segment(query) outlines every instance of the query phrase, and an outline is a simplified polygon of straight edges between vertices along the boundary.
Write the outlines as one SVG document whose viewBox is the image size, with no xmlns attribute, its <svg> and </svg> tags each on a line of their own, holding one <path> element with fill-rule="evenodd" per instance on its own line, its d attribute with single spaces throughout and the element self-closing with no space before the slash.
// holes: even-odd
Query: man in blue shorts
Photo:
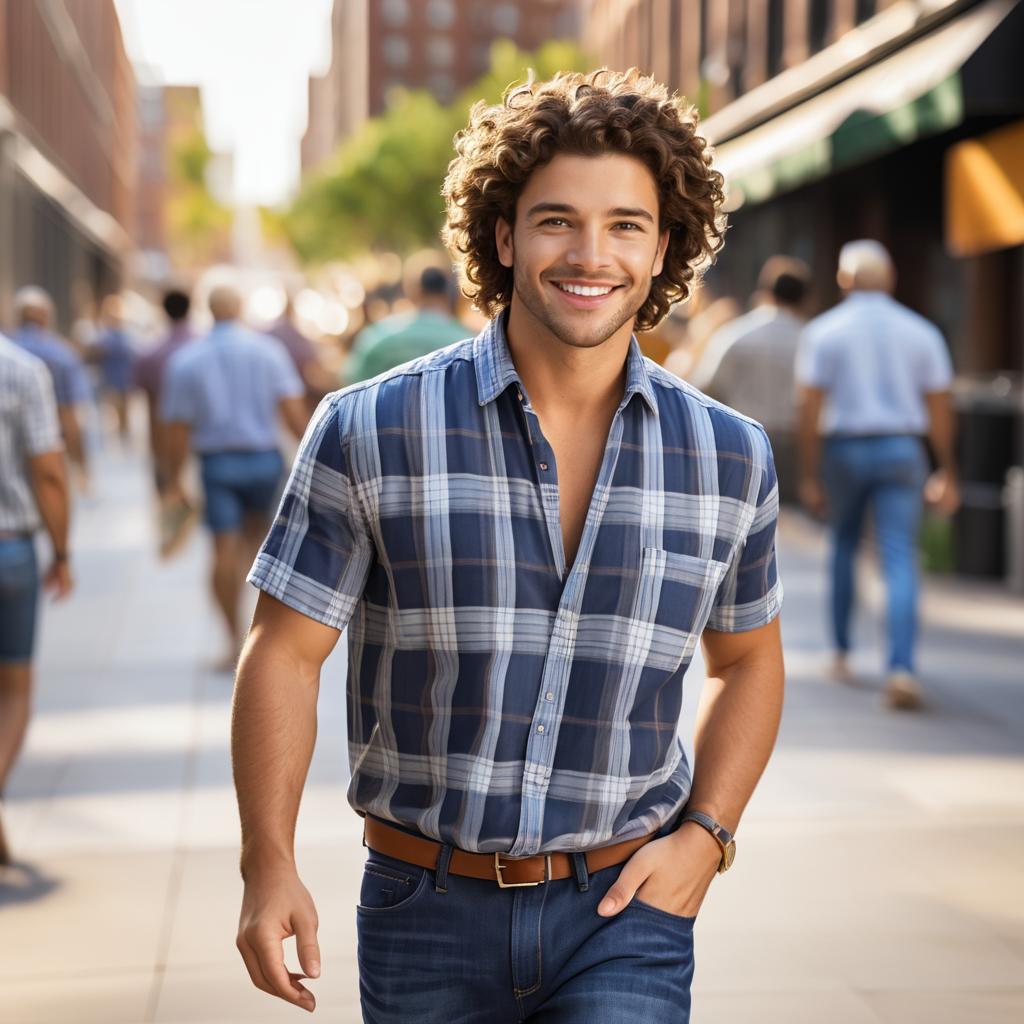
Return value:
<svg viewBox="0 0 1024 1024">
<path fill-rule="evenodd" d="M 27 729 L 30 710 L 33 652 L 40 581 L 33 537 L 42 524 L 52 544 L 53 559 L 43 581 L 61 599 L 73 589 L 68 560 L 69 498 L 54 387 L 46 364 L 0 335 L 0 799 Z M 0 867 L 11 862 L 0 809 Z"/>
<path fill-rule="evenodd" d="M 174 353 L 168 364 L 161 403 L 169 478 L 169 494 L 184 501 L 181 477 L 190 447 L 200 459 L 206 522 L 214 536 L 214 553 L 211 582 L 213 594 L 228 631 L 229 651 L 217 667 L 233 671 L 239 634 L 238 601 L 245 570 L 267 529 L 285 467 L 278 447 L 280 419 L 296 437 L 301 437 L 306 425 L 305 386 L 283 346 L 277 340 L 249 330 L 240 323 L 241 297 L 235 289 L 223 285 L 212 290 L 208 300 L 215 324 L 209 334 Z"/>
</svg>

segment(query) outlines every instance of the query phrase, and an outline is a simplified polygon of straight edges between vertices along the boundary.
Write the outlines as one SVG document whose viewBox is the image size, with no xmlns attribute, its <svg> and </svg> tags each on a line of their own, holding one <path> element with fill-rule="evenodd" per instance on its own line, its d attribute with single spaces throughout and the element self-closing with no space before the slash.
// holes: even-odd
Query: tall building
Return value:
<svg viewBox="0 0 1024 1024">
<path fill-rule="evenodd" d="M 552 39 L 578 38 L 580 0 L 518 0 L 512 3 L 489 0 L 354 0 L 335 0 L 332 30 L 334 48 L 331 69 L 323 80 L 310 81 L 310 124 L 303 146 L 303 168 L 308 170 L 370 117 L 383 113 L 395 88 L 426 89 L 444 104 L 488 70 L 491 46 L 500 39 L 513 40 L 521 49 L 532 50 Z"/>
<path fill-rule="evenodd" d="M 89 304 L 120 285 L 134 221 L 136 158 L 136 103 L 134 74 L 125 50 L 113 0 L 0 0 L 0 309 L 0 323 L 9 323 L 14 290 L 26 283 L 38 283 L 53 293 L 60 325 L 66 328 Z"/>
<path fill-rule="evenodd" d="M 1004 542 L 1003 481 L 1009 467 L 1024 465 L 1024 427 L 1019 386 L 1024 364 L 1024 19 L 1024 2 L 1005 0 L 587 0 L 584 43 L 600 61 L 619 67 L 636 65 L 664 80 L 702 109 L 704 132 L 716 149 L 716 165 L 725 174 L 732 227 L 724 252 L 709 279 L 719 290 L 744 299 L 752 292 L 761 262 L 775 252 L 801 256 L 815 269 L 818 305 L 836 301 L 835 262 L 841 243 L 856 237 L 876 237 L 892 250 L 899 272 L 897 297 L 940 325 L 950 344 L 958 377 L 965 506 L 957 521 L 957 561 L 962 570 L 998 574 L 1012 545 Z"/>
</svg>

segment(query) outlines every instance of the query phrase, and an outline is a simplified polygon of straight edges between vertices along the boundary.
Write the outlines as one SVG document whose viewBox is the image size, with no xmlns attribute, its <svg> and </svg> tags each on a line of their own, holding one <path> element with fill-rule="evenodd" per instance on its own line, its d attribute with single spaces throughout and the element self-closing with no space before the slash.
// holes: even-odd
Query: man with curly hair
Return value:
<svg viewBox="0 0 1024 1024">
<path fill-rule="evenodd" d="M 499 106 L 476 105 L 445 182 L 447 242 L 460 261 L 471 297 L 494 318 L 481 334 L 327 397 L 305 436 L 278 515 L 249 578 L 262 591 L 237 678 L 233 728 L 234 767 L 242 821 L 244 896 L 237 943 L 255 985 L 311 1011 L 316 1003 L 301 981 L 320 974 L 316 911 L 294 865 L 293 828 L 314 739 L 320 667 L 348 625 L 349 803 L 364 819 L 365 865 L 357 914 L 361 1006 L 366 1022 L 679 1022 L 689 1019 L 694 920 L 713 877 L 733 863 L 735 827 L 774 745 L 784 688 L 774 539 L 778 494 L 769 444 L 759 425 L 712 401 L 641 356 L 633 331 L 655 326 L 722 245 L 722 183 L 690 110 L 647 77 L 602 71 L 513 88 Z M 684 676 L 700 641 L 709 677 L 699 707 L 693 771 L 678 736 Z M 301 973 L 287 972 L 281 943 L 295 934 Z"/>
</svg>

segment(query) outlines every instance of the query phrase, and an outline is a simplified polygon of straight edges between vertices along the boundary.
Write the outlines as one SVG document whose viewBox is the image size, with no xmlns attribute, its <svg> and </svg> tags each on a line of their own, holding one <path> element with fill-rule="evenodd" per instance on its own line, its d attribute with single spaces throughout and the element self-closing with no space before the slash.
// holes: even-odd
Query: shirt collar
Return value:
<svg viewBox="0 0 1024 1024">
<path fill-rule="evenodd" d="M 505 327 L 507 312 L 503 312 L 489 323 L 474 341 L 473 351 L 478 390 L 478 401 L 481 406 L 488 404 L 505 391 L 513 382 L 522 387 L 522 382 L 513 362 L 509 351 Z M 633 394 L 640 394 L 654 414 L 658 416 L 658 407 L 652 382 L 635 334 L 631 339 L 627 357 L 627 376 L 623 408 Z"/>
</svg>

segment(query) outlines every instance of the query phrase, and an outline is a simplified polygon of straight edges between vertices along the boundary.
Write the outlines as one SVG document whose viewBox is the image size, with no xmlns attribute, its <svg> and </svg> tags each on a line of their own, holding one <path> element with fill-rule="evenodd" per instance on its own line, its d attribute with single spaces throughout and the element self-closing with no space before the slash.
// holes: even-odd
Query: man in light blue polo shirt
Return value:
<svg viewBox="0 0 1024 1024">
<path fill-rule="evenodd" d="M 86 449 L 79 420 L 80 411 L 92 398 L 92 389 L 84 363 L 74 350 L 52 332 L 54 313 L 52 300 L 46 291 L 36 286 L 27 286 L 18 290 L 14 298 L 15 312 L 18 326 L 12 337 L 15 344 L 43 361 L 51 376 L 57 403 L 58 416 L 63 442 L 72 465 L 77 470 L 82 487 L 89 490 L 89 473 Z"/>
<path fill-rule="evenodd" d="M 165 424 L 170 493 L 178 500 L 184 500 L 181 478 L 189 448 L 199 456 L 205 500 L 205 519 L 214 536 L 213 593 L 229 633 L 231 648 L 219 667 L 233 671 L 239 634 L 238 599 L 245 573 L 267 530 L 285 467 L 278 446 L 279 418 L 297 438 L 303 435 L 307 421 L 305 387 L 284 347 L 275 339 L 253 332 L 239 323 L 241 297 L 235 289 L 223 285 L 212 290 L 208 302 L 216 324 L 207 336 L 175 352 L 168 364 L 159 414 Z"/>
<path fill-rule="evenodd" d="M 849 680 L 850 621 L 854 600 L 854 565 L 864 513 L 870 505 L 888 593 L 888 672 L 886 698 L 890 707 L 909 709 L 920 705 L 920 687 L 913 673 L 917 609 L 916 537 L 922 509 L 922 493 L 944 513 L 952 513 L 959 502 L 953 446 L 952 370 L 944 339 L 934 326 L 890 297 L 896 278 L 890 255 L 879 242 L 864 240 L 847 243 L 840 252 L 838 282 L 847 295 L 839 305 L 810 322 L 803 333 L 796 377 L 802 388 L 800 435 L 802 462 L 801 498 L 814 513 L 824 512 L 827 501 L 833 541 L 831 613 L 836 655 L 834 675 Z M 930 477 L 922 436 L 927 434 L 939 469 Z"/>
</svg>

